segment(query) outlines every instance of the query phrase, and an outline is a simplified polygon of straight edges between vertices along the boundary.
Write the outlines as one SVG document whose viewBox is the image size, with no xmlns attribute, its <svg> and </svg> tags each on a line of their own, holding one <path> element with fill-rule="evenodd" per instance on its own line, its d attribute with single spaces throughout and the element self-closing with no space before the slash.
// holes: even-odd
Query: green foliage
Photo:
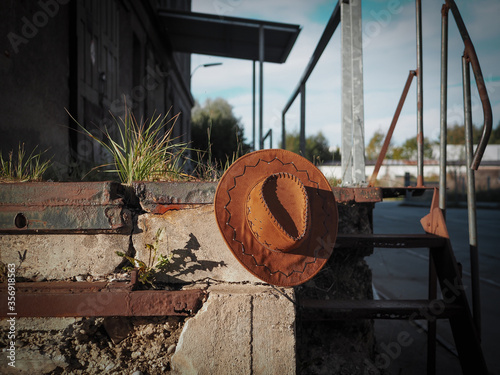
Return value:
<svg viewBox="0 0 500 375">
<path fill-rule="evenodd" d="M 490 137 L 489 144 L 500 144 L 500 121 L 493 130 Z"/>
<path fill-rule="evenodd" d="M 405 141 L 402 146 L 401 157 L 402 159 L 411 160 L 415 160 L 417 157 L 417 136 L 410 138 Z M 432 159 L 433 157 L 432 144 L 427 137 L 424 137 L 423 144 L 424 142 L 424 159 Z"/>
<path fill-rule="evenodd" d="M 408 139 L 400 146 L 394 146 L 390 144 L 386 157 L 387 159 L 402 160 L 412 160 L 416 159 L 417 153 L 417 139 L 416 136 Z M 385 138 L 385 134 L 380 130 L 375 132 L 366 147 L 366 155 L 369 160 L 376 160 Z M 455 124 L 447 128 L 447 144 L 457 144 L 461 145 L 465 144 L 465 130 L 464 125 Z M 424 158 L 429 159 L 433 159 L 432 147 L 433 143 L 428 138 L 424 137 Z M 492 132 L 489 140 L 489 144 L 500 144 L 500 122 Z M 478 143 L 480 139 L 482 130 L 481 127 L 473 126 L 473 140 L 474 144 Z"/>
<path fill-rule="evenodd" d="M 10 151 L 7 159 L 4 159 L 0 151 L 0 181 L 5 182 L 16 182 L 39 181 L 41 180 L 43 175 L 51 165 L 51 159 L 42 162 L 42 155 L 46 152 L 36 152 L 37 147 L 36 146 L 26 158 L 26 153 L 24 143 L 18 145 L 17 159 L 14 155 L 14 151 Z"/>
<path fill-rule="evenodd" d="M 447 133 L 447 144 L 458 144 L 465 145 L 465 126 L 463 125 L 455 124 L 451 126 L 448 126 Z M 476 144 L 478 143 L 481 135 L 481 128 L 477 126 L 473 125 L 473 143 Z"/>
<path fill-rule="evenodd" d="M 333 178 L 329 178 L 328 181 L 331 187 L 338 187 L 342 185 L 342 180 L 340 179 Z"/>
<path fill-rule="evenodd" d="M 312 162 L 317 163 L 322 162 L 326 162 L 334 160 L 334 153 L 330 151 L 328 141 L 321 131 L 315 135 L 306 137 L 305 152 L 303 156 Z M 298 132 L 291 132 L 286 134 L 286 149 L 294 152 L 300 154 L 300 136 Z M 337 149 L 336 155 L 340 160 L 340 151 Z"/>
<path fill-rule="evenodd" d="M 406 140 L 402 146 L 393 146 L 390 142 L 386 157 L 387 159 L 402 160 L 415 160 L 417 157 L 417 137 L 416 136 Z M 386 135 L 381 131 L 376 131 L 370 140 L 366 148 L 366 152 L 368 160 L 376 160 L 381 150 Z M 428 138 L 424 137 L 424 159 L 433 159 L 432 143 Z"/>
<path fill-rule="evenodd" d="M 239 119 L 235 117 L 232 111 L 232 106 L 225 100 L 221 98 L 215 99 L 207 99 L 203 107 L 196 103 L 192 111 L 192 128 L 191 132 L 192 140 L 192 148 L 204 151 L 199 154 L 199 163 L 204 163 L 219 167 L 225 165 L 233 160 L 235 155 L 241 155 L 250 151 L 250 145 L 245 143 L 244 134 L 244 130 Z"/>
<path fill-rule="evenodd" d="M 133 266 L 129 266 L 122 268 L 126 270 L 138 269 L 138 280 L 144 285 L 148 284 L 154 288 L 154 284 L 153 283 L 158 272 L 162 272 L 166 270 L 171 261 L 172 255 L 166 256 L 161 254 L 157 257 L 160 237 L 163 229 L 161 228 L 156 231 L 153 244 L 145 244 L 145 248 L 149 251 L 149 258 L 147 263 L 141 260 L 129 256 L 120 251 L 116 251 L 117 255 L 128 260 Z"/>
<path fill-rule="evenodd" d="M 465 144 L 465 129 L 464 125 L 456 124 L 448 127 L 447 132 L 447 144 L 457 144 L 461 145 Z M 500 144 L 500 121 L 496 127 L 492 130 L 488 144 Z M 478 144 L 482 134 L 482 126 L 473 125 L 473 143 Z"/>
<path fill-rule="evenodd" d="M 385 135 L 381 130 L 377 130 L 374 134 L 366 147 L 366 155 L 368 160 L 376 160 L 378 157 L 380 153 L 383 143 L 385 139 Z"/>
<path fill-rule="evenodd" d="M 176 143 L 172 136 L 173 127 L 179 115 L 178 114 L 167 120 L 168 114 L 163 117 L 159 115 L 147 121 L 139 123 L 131 111 L 125 108 L 125 117 L 117 119 L 113 116 L 118 128 L 118 136 L 114 138 L 108 129 L 104 129 L 104 139 L 99 139 L 77 122 L 82 131 L 103 147 L 112 157 L 113 163 L 93 168 L 93 170 L 105 166 L 112 167 L 105 172 L 117 173 L 122 183 L 130 185 L 133 181 L 178 180 L 188 178 L 182 171 L 185 161 L 184 154 L 187 149 L 187 145 L 183 143 Z"/>
<path fill-rule="evenodd" d="M 399 146 L 394 146 L 393 148 L 389 147 L 387 158 L 397 160 L 401 160 L 405 158 L 403 156 L 404 152 L 404 148 Z"/>
</svg>

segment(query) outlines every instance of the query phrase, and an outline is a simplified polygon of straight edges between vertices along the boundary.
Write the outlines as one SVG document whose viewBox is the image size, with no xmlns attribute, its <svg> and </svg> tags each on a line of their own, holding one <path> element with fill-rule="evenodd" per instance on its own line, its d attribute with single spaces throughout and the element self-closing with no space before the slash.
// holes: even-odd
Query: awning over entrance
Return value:
<svg viewBox="0 0 500 375">
<path fill-rule="evenodd" d="M 173 47 L 175 51 L 219 56 L 259 61 L 259 32 L 262 27 L 264 34 L 264 51 L 263 62 L 281 63 L 285 62 L 300 32 L 300 25 L 262 21 L 250 19 L 233 17 L 225 17 L 209 14 L 189 12 L 176 12 L 169 10 L 159 10 L 158 14 L 163 22 Z"/>
</svg>

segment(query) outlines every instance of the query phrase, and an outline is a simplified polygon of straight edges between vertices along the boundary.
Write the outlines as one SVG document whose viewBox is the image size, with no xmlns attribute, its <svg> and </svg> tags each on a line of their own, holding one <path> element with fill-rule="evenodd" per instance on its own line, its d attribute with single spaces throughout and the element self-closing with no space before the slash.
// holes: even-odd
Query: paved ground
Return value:
<svg viewBox="0 0 500 375">
<path fill-rule="evenodd" d="M 497 345 L 500 334 L 500 270 L 500 210 L 481 209 L 477 211 L 478 225 L 478 243 L 480 258 L 483 348 L 490 373 L 500 375 L 500 353 Z M 366 260 L 373 269 L 373 284 L 380 298 L 402 299 L 427 298 L 428 249 L 375 249 L 374 254 Z M 426 374 L 426 334 L 421 328 L 412 326 L 406 321 L 376 321 L 377 342 L 393 349 L 389 370 L 394 374 Z M 374 211 L 374 233 L 423 233 L 419 220 L 429 212 L 428 207 L 413 207 L 403 206 L 398 202 L 391 201 L 376 204 Z M 463 265 L 463 280 L 470 300 L 470 280 L 467 209 L 448 209 L 447 214 L 448 229 L 457 260 Z M 461 373 L 460 366 L 457 358 L 453 353 L 455 349 L 448 322 L 444 320 L 438 322 L 438 335 L 442 344 L 438 344 L 437 374 Z M 396 342 L 399 334 L 404 331 L 409 332 L 411 344 L 398 350 L 396 346 L 390 344 Z"/>
</svg>

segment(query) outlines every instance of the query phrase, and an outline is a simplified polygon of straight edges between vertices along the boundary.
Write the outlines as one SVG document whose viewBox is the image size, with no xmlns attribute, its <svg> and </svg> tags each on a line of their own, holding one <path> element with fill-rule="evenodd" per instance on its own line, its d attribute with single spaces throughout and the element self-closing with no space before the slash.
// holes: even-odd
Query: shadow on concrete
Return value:
<svg viewBox="0 0 500 375">
<path fill-rule="evenodd" d="M 194 274 L 198 271 L 210 272 L 219 267 L 227 267 L 227 264 L 223 261 L 199 260 L 195 252 L 200 249 L 201 246 L 198 240 L 194 234 L 190 233 L 185 246 L 181 249 L 175 249 L 171 251 L 172 257 L 169 265 L 164 272 L 159 273 L 157 277 L 160 281 L 165 281 L 171 283 L 186 283 L 186 281 L 179 279 L 179 277 Z"/>
</svg>

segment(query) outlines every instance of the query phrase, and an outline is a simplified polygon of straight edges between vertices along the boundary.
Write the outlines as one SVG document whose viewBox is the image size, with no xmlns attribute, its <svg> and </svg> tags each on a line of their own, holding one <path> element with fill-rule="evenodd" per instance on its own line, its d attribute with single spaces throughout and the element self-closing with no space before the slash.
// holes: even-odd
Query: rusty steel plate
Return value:
<svg viewBox="0 0 500 375">
<path fill-rule="evenodd" d="M 139 201 L 142 208 L 148 212 L 159 213 L 168 210 L 162 206 L 177 205 L 208 204 L 213 203 L 215 193 L 217 186 L 217 182 L 136 182 L 132 184 L 135 194 Z"/>
<path fill-rule="evenodd" d="M 206 297 L 206 291 L 198 289 L 173 291 L 159 290 L 132 290 L 132 285 L 128 283 L 112 283 L 100 282 L 96 283 L 84 282 L 38 282 L 34 283 L 16 283 L 15 316 L 20 317 L 91 317 L 124 316 L 189 316 L 193 315 L 198 311 Z M 0 315 L 5 316 L 10 316 L 14 313 L 7 310 L 7 286 L 3 284 L 0 288 Z"/>
<path fill-rule="evenodd" d="M 334 194 L 335 198 L 338 203 L 374 203 L 382 201 L 382 192 L 381 188 L 377 187 L 333 187 L 332 190 Z"/>
<path fill-rule="evenodd" d="M 121 184 L 114 182 L 35 182 L 31 183 L 8 183 L 0 184 L 0 232 L 9 233 L 76 233 L 103 232 L 117 233 L 130 232 L 132 225 L 132 219 L 130 211 L 124 206 L 124 188 Z"/>
</svg>

